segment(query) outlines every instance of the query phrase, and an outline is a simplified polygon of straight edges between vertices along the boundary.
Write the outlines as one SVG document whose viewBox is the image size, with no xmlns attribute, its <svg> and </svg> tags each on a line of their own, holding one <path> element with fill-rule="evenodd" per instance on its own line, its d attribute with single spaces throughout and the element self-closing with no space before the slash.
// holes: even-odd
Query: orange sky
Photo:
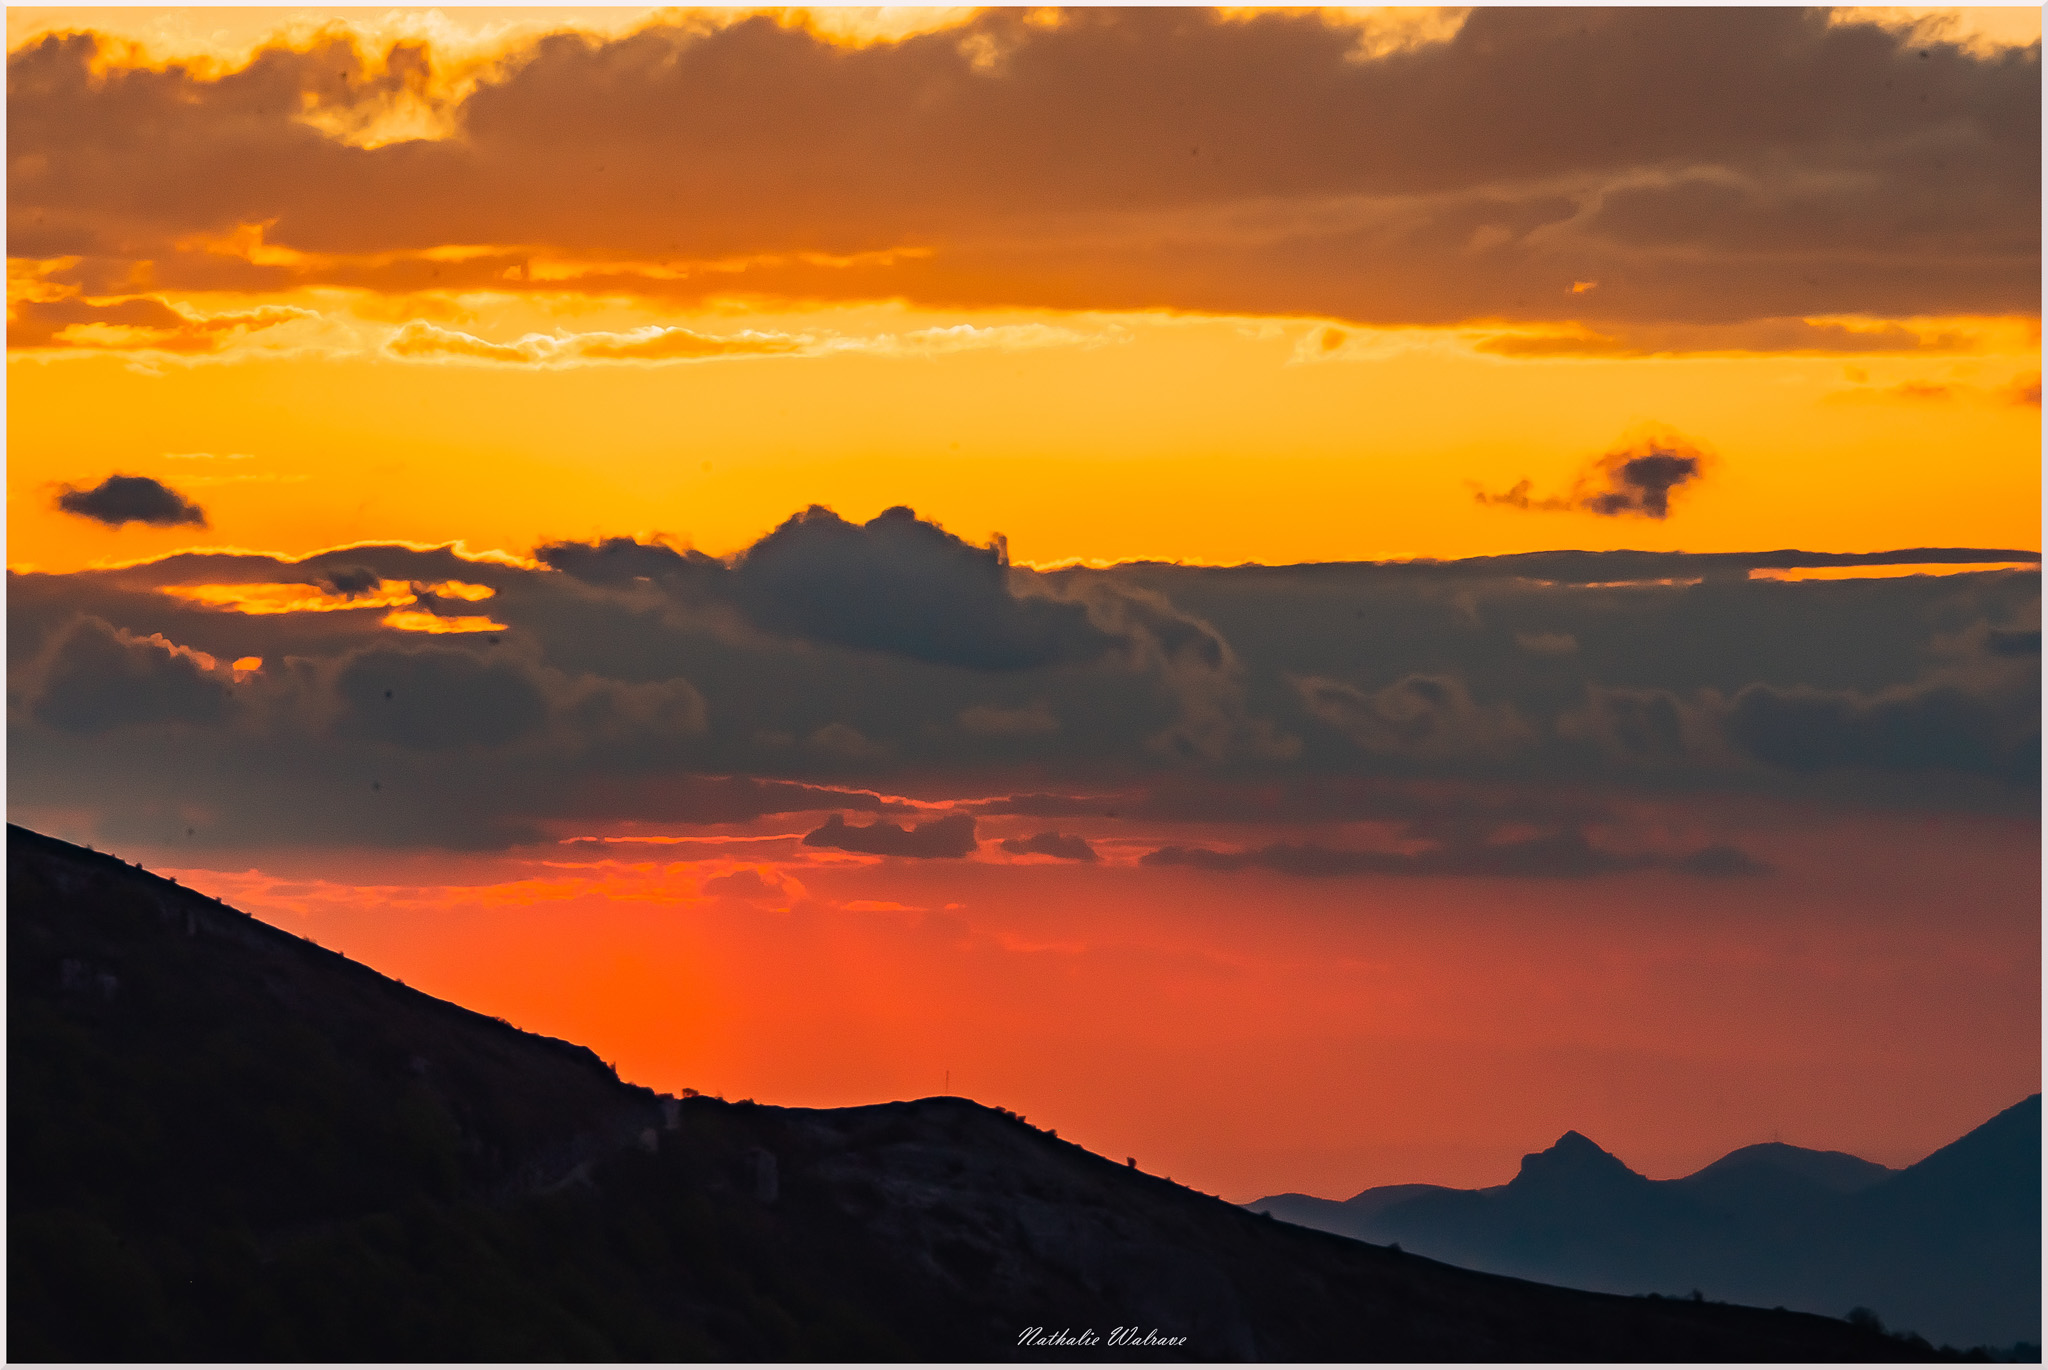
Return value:
<svg viewBox="0 0 2048 1370">
<path fill-rule="evenodd" d="M 7 560 L 10 582 L 10 814 L 75 840 L 97 840 L 437 994 L 591 1046 L 640 1083 L 823 1106 L 955 1088 L 1229 1198 L 1412 1181 L 1486 1185 L 1572 1127 L 1661 1178 L 1769 1136 L 1905 1164 L 2040 1086 L 2038 809 L 2038 581 L 2040 527 L 2039 10 L 1180 11 L 10 9 Z M 1979 548 L 2005 573 L 1908 580 L 1952 565 L 1549 571 L 1485 581 L 1066 581 L 1003 571 L 993 538 L 1017 567 L 1450 559 L 1565 548 L 1683 553 Z M 1217 820 L 988 817 L 970 856 L 876 858 L 793 838 L 906 793 L 936 812 L 1004 786 L 1068 799 L 1199 773 L 1245 803 Z M 1295 775 L 1441 784 L 1418 809 L 1267 824 L 1251 799 Z M 691 825 L 629 810 L 710 775 L 813 786 L 799 803 Z M 1301 875 L 1247 854 L 1386 839 L 1463 873 Z M 1581 866 L 1506 877 L 1471 873 L 1536 838 Z M 1053 827 L 1096 843 L 1085 863 L 1003 853 Z M 108 513 L 114 475 L 149 478 L 169 514 Z M 153 563 L 207 547 L 320 561 Z M 1211 866 L 1139 864 L 1166 844 L 1200 847 Z"/>
<path fill-rule="evenodd" d="M 1391 225 L 1397 200 L 1291 202 L 1224 189 L 1202 214 L 1226 217 L 1199 227 L 1191 208 L 1061 221 L 1063 227 L 828 226 L 812 242 L 751 220 L 720 240 L 777 246 L 640 261 L 570 219 L 536 230 L 555 243 L 474 242 L 450 232 L 518 233 L 517 223 L 382 234 L 374 201 L 346 210 L 366 225 L 328 246 L 255 207 L 140 239 L 118 267 L 56 253 L 10 259 L 16 307 L 72 309 L 52 335 L 17 319 L 10 353 L 9 563 L 64 569 L 156 553 L 193 541 L 188 530 L 116 532 L 58 513 L 51 491 L 107 471 L 149 476 L 188 492 L 209 512 L 207 542 L 296 554 L 374 536 L 523 549 L 550 537 L 657 530 L 720 554 L 741 548 L 786 514 L 794 497 L 862 518 L 907 501 L 955 530 L 1009 536 L 1015 557 L 1037 563 L 1153 557 L 1226 562 L 1451 556 L 1555 546 L 1870 550 L 1912 544 L 2034 547 L 2039 499 L 2038 294 L 2025 310 L 1874 308 L 1895 290 L 1738 302 L 1717 321 L 1686 297 L 1656 295 L 1643 263 L 1588 244 L 1434 319 L 1421 296 L 1323 308 L 1262 258 L 1214 268 L 1245 273 L 1242 304 L 1282 307 L 1205 309 L 1206 287 L 1171 257 L 1131 257 L 1124 280 L 1083 282 L 1118 238 L 1198 244 L 1306 232 L 1315 218 Z M 398 132 L 440 135 L 479 83 L 518 63 L 568 11 L 9 11 L 9 47 L 25 51 L 46 31 L 95 25 L 138 44 L 133 61 L 203 60 L 213 90 L 270 34 L 353 44 L 347 58 L 367 94 L 304 127 L 390 151 Z M 1651 429 L 1713 453 L 1713 475 L 1664 524 L 1480 507 L 1474 489 L 1558 490 L 1596 455 Z M 971 12 L 892 16 L 832 11 L 824 22 L 841 43 L 901 37 Z M 1928 31 L 1979 43 L 2026 41 L 2038 12 L 1977 12 Z M 46 222 L 32 206 L 48 160 L 18 119 L 13 188 L 20 231 Z M 1430 47 L 1458 22 L 1366 15 L 1357 42 Z M 397 71 L 383 44 L 424 41 L 433 55 L 423 77 L 380 88 Z M 1508 228 L 1482 228 L 1435 288 L 1444 299 L 1486 259 L 1472 255 Z M 574 22 L 594 35 L 633 32 L 646 11 L 587 11 Z M 999 263 L 989 232 L 1073 244 Z M 1170 308 L 1126 309 L 1110 302 L 1134 288 Z M 742 11 L 683 22 L 730 25 Z"/>
<path fill-rule="evenodd" d="M 1759 850 L 1791 866 L 1763 895 L 1731 904 L 1722 891 L 1654 875 L 1536 892 L 1489 881 L 1314 885 L 1251 874 L 1230 879 L 1045 864 L 902 870 L 847 858 L 808 861 L 787 843 L 747 844 L 705 861 L 701 849 L 570 846 L 503 867 L 445 871 L 453 886 L 420 886 L 395 869 L 371 887 L 181 868 L 178 877 L 429 991 L 597 1049 L 641 1083 L 821 1107 L 952 1091 L 1010 1107 L 1089 1146 L 1241 1201 L 1288 1190 L 1342 1197 L 1375 1183 L 1501 1184 L 1521 1157 L 1575 1127 L 1657 1179 L 1688 1173 L 1738 1146 L 1771 1138 L 1907 1165 L 2038 1085 L 2039 1059 L 1984 1048 L 2029 1037 L 2039 1017 L 2038 863 L 2024 826 L 1902 820 L 1859 828 L 1791 812 Z"/>
<path fill-rule="evenodd" d="M 1510 360 L 1474 354 L 1446 336 L 1401 334 L 1379 355 L 1326 359 L 1313 344 L 1319 327 L 1288 320 L 927 314 L 868 309 L 716 320 L 713 329 L 827 330 L 857 340 L 960 328 L 1035 330 L 962 350 L 552 367 L 350 356 L 170 360 L 144 367 L 114 356 L 15 360 L 9 410 L 10 562 L 57 570 L 201 543 L 296 553 L 377 536 L 523 550 L 545 539 L 657 530 L 721 554 L 739 549 L 789 512 L 793 492 L 861 519 L 902 500 L 968 536 L 1005 532 L 1017 560 L 1165 558 L 1220 563 L 1475 555 L 1556 546 L 1737 550 L 1791 545 L 1844 552 L 1922 545 L 2037 546 L 2039 412 L 2004 393 L 2039 364 L 2032 326 L 1986 325 L 1987 351 L 1941 356 Z M 1721 469 L 1665 526 L 1623 523 L 1582 513 L 1527 515 L 1477 505 L 1470 486 L 1503 489 L 1524 477 L 1561 491 L 1585 460 L 1654 422 L 1712 448 Z M 50 486 L 104 469 L 152 476 L 188 493 L 208 510 L 210 532 L 103 529 L 52 509 Z M 1926 454 L 1939 450 L 1948 476 L 1930 490 Z M 1947 387 L 1935 397 L 1900 394 L 1908 384 Z"/>
</svg>

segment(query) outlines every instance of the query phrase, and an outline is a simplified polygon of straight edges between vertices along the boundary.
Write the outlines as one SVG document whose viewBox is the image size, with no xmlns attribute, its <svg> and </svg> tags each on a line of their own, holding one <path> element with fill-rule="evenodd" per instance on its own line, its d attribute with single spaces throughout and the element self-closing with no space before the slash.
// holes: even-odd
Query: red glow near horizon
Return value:
<svg viewBox="0 0 2048 1370">
<path fill-rule="evenodd" d="M 1738 1146 L 1772 1137 L 1907 1164 L 2040 1086 L 2040 1053 L 1983 1046 L 2038 1040 L 2039 858 L 2028 823 L 1813 820 L 1774 844 L 1745 838 L 1780 871 L 1742 886 L 1650 873 L 1593 881 L 1340 879 L 1030 862 L 884 861 L 800 848 L 787 835 L 693 846 L 574 843 L 505 857 L 292 858 L 292 868 L 382 871 L 392 882 L 351 884 L 182 867 L 170 874 L 430 992 L 594 1049 L 634 1082 L 791 1105 L 839 1106 L 951 1091 L 1017 1110 L 1093 1149 L 1239 1201 L 1289 1189 L 1339 1198 L 1374 1184 L 1420 1181 L 1478 1186 L 1511 1178 L 1518 1158 L 1575 1127 L 1653 1177 L 1682 1174 Z"/>
</svg>

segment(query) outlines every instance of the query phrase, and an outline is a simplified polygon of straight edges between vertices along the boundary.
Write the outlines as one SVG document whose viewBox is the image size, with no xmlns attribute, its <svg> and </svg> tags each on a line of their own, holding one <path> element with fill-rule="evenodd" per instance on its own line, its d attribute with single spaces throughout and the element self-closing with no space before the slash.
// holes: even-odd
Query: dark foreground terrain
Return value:
<svg viewBox="0 0 2048 1370">
<path fill-rule="evenodd" d="M 120 861 L 9 826 L 9 1356 L 16 1360 L 1088 1359 L 1881 1361 L 1935 1358 L 1927 1347 L 1813 1314 L 1566 1290 L 1458 1268 L 1267 1218 L 1094 1155 L 1001 1111 L 951 1097 L 840 1110 L 787 1109 L 693 1097 L 673 1101 L 623 1083 L 592 1053 L 447 1004 Z M 1109 1344 L 1117 1327 L 1184 1341 L 1164 1348 Z M 1094 1344 L 1020 1345 L 1033 1327 Z"/>
</svg>

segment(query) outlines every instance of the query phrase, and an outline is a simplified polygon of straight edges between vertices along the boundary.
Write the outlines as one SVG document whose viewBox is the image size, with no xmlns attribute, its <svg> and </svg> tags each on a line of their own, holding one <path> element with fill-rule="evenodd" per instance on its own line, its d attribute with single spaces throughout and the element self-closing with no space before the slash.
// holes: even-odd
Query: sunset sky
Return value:
<svg viewBox="0 0 2048 1370">
<path fill-rule="evenodd" d="M 592 1047 L 637 1083 L 813 1106 L 962 1092 L 1229 1199 L 1410 1181 L 1487 1185 L 1573 1127 L 1660 1179 L 1769 1137 L 1906 1164 L 2040 1087 L 2040 10 L 159 10 L 9 9 L 8 790 L 11 820 L 119 852 L 447 998 Z"/>
</svg>

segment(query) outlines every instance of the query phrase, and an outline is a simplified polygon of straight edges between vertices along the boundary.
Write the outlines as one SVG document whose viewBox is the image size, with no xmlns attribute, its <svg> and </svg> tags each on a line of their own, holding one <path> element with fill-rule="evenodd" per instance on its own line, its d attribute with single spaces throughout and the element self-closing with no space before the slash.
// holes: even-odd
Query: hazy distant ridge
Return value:
<svg viewBox="0 0 2048 1370">
<path fill-rule="evenodd" d="M 1653 1182 L 1575 1131 L 1525 1159 L 1509 1184 L 1479 1191 L 1411 1184 L 1371 1188 L 1343 1202 L 1287 1193 L 1253 1201 L 1253 1211 L 1479 1269 L 1609 1292 L 1679 1294 L 1842 1315 L 1857 1306 L 1872 1309 L 1889 1325 L 1954 1345 L 2039 1343 L 2041 1323 L 2041 1097 L 2037 1093 L 1911 1167 L 1897 1171 L 1848 1154 L 1772 1143 L 1743 1147 L 1686 1177 Z"/>
</svg>

